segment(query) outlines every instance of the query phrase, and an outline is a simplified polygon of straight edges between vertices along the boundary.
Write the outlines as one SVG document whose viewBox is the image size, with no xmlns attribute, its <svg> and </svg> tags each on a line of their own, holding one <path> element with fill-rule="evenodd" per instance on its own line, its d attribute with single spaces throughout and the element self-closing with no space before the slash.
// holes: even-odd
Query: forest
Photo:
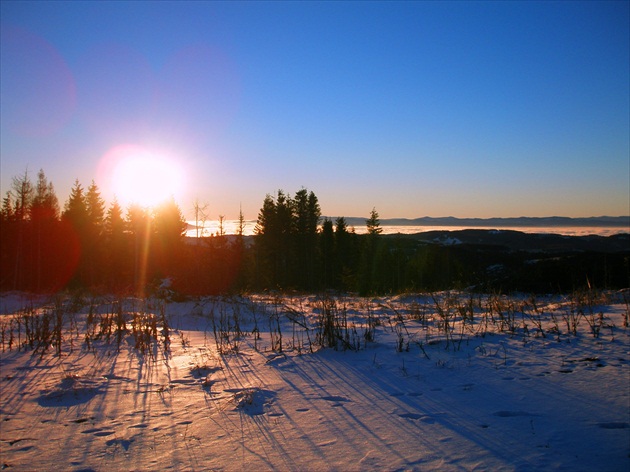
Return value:
<svg viewBox="0 0 630 472">
<path fill-rule="evenodd" d="M 240 230 L 234 235 L 219 234 L 194 238 L 185 237 L 187 224 L 177 203 L 171 199 L 152 209 L 133 204 L 125 209 L 115 200 L 107 206 L 94 180 L 86 189 L 77 179 L 62 209 L 52 184 L 41 169 L 34 184 L 27 172 L 15 177 L 2 202 L 1 219 L 0 289 L 50 293 L 66 289 L 85 289 L 95 293 L 144 294 L 165 288 L 164 280 L 168 280 L 168 290 L 175 296 L 205 295 L 267 290 L 312 292 L 329 290 L 357 293 L 361 295 L 458 289 L 498 292 L 565 292 L 582 288 L 621 288 L 630 286 L 630 245 L 626 234 L 597 239 L 596 243 L 575 248 L 565 240 L 543 250 L 542 236 L 514 232 L 513 237 L 528 238 L 533 248 L 512 247 L 498 240 L 468 241 L 453 246 L 415 235 L 382 235 L 378 211 L 374 207 L 365 222 L 367 234 L 357 234 L 344 217 L 324 218 L 316 195 L 303 187 L 292 196 L 281 190 L 265 196 L 257 220 L 254 237 L 243 235 L 243 214 L 239 214 Z"/>
</svg>

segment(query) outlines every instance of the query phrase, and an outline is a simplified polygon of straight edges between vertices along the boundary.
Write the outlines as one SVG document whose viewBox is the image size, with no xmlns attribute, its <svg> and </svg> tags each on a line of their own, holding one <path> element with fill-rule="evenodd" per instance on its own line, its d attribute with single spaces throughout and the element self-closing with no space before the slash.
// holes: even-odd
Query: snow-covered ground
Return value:
<svg viewBox="0 0 630 472">
<path fill-rule="evenodd" d="M 630 363 L 629 292 L 615 292 L 596 295 L 510 298 L 452 293 L 399 296 L 367 299 L 348 296 L 253 296 L 178 303 L 127 299 L 119 306 L 114 299 L 37 300 L 20 294 L 5 294 L 0 300 L 2 348 L 0 355 L 0 467 L 9 470 L 278 470 L 282 471 L 437 470 L 515 470 L 630 471 Z M 53 330 L 62 321 L 63 331 Z"/>
</svg>

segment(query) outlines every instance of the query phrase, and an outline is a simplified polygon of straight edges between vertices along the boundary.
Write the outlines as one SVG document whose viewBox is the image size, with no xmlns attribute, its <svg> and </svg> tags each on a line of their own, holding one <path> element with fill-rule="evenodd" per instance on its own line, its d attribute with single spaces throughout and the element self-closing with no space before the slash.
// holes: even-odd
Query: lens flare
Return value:
<svg viewBox="0 0 630 472">
<path fill-rule="evenodd" d="M 184 175 L 182 165 L 165 154 L 150 150 L 140 146 L 127 145 L 118 147 L 109 152 L 103 160 L 101 172 L 106 174 L 105 179 L 108 183 L 109 193 L 113 194 L 123 206 L 137 204 L 143 207 L 153 207 L 172 197 L 177 198 L 183 187 Z"/>
</svg>

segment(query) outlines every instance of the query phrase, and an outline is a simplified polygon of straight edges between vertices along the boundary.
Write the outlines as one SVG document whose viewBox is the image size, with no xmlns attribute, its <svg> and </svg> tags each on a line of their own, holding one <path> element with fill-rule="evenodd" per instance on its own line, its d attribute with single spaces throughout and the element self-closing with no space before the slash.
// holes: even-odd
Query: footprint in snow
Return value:
<svg viewBox="0 0 630 472">
<path fill-rule="evenodd" d="M 351 402 L 351 400 L 345 397 L 341 396 L 324 396 L 326 397 L 322 397 L 322 399 L 327 401 L 334 402 Z"/>
<path fill-rule="evenodd" d="M 106 442 L 107 447 L 108 446 L 113 446 L 118 445 L 122 446 L 125 450 L 127 452 L 130 446 L 133 441 L 133 439 L 129 440 L 123 439 L 111 439 Z"/>
<path fill-rule="evenodd" d="M 103 378 L 109 380 L 117 380 L 121 381 L 130 382 L 132 381 L 132 379 L 128 377 L 120 376 L 113 374 L 107 374 L 103 375 Z"/>
<path fill-rule="evenodd" d="M 399 417 L 407 419 L 415 420 L 419 420 L 423 422 L 424 423 L 430 424 L 434 424 L 436 420 L 432 417 L 427 415 L 417 414 L 419 413 L 405 412 L 407 413 L 402 413 L 398 414 Z"/>
<path fill-rule="evenodd" d="M 92 418 L 80 418 L 78 419 L 70 421 L 73 423 L 79 424 L 87 422 L 91 419 L 94 419 Z"/>
<path fill-rule="evenodd" d="M 149 426 L 145 423 L 141 423 L 137 424 L 129 426 L 130 430 L 132 428 L 141 428 L 143 429 L 148 427 Z"/>
<path fill-rule="evenodd" d="M 81 434 L 90 434 L 99 432 L 103 431 L 102 428 L 93 428 L 89 429 L 81 431 Z"/>
</svg>

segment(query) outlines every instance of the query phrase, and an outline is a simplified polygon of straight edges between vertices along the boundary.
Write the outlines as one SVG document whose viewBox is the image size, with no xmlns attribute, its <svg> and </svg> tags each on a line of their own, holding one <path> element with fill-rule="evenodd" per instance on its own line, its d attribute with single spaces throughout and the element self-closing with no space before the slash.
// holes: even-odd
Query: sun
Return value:
<svg viewBox="0 0 630 472">
<path fill-rule="evenodd" d="M 118 153 L 111 169 L 111 189 L 120 203 L 128 205 L 137 204 L 146 207 L 155 207 L 171 197 L 176 197 L 182 189 L 183 183 L 183 171 L 181 166 L 174 160 L 164 155 L 141 148 L 132 147 Z"/>
</svg>

